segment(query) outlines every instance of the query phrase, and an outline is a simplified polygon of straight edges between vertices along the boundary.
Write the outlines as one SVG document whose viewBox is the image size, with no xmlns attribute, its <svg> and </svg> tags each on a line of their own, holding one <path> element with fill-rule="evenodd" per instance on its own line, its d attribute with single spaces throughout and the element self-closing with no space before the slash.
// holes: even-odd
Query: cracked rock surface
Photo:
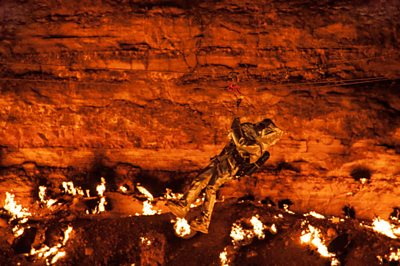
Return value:
<svg viewBox="0 0 400 266">
<path fill-rule="evenodd" d="M 250 179 L 233 182 L 225 187 L 220 196 L 251 194 L 260 199 L 269 196 L 277 200 L 290 198 L 300 210 L 323 209 L 325 213 L 338 214 L 346 203 L 352 205 L 361 217 L 368 218 L 378 214 L 386 218 L 400 197 L 400 97 L 398 80 L 400 76 L 399 25 L 400 6 L 398 1 L 315 1 L 308 3 L 301 1 L 195 1 L 189 5 L 186 1 L 95 1 L 88 3 L 81 1 L 21 1 L 5 0 L 0 3 L 1 32 L 0 45 L 0 162 L 4 172 L 0 191 L 2 195 L 11 188 L 29 201 L 30 187 L 18 177 L 38 185 L 38 175 L 23 168 L 29 162 L 49 170 L 40 177 L 47 179 L 54 168 L 61 172 L 73 167 L 84 173 L 99 163 L 114 171 L 121 162 L 149 172 L 153 179 L 165 185 L 175 182 L 171 175 L 157 175 L 158 171 L 169 173 L 192 173 L 200 170 L 224 146 L 233 116 L 240 115 L 243 121 L 255 122 L 268 117 L 287 133 L 271 151 L 271 158 L 257 176 L 257 184 Z M 225 89 L 231 84 L 237 84 L 244 98 L 238 111 L 234 94 Z M 188 183 L 189 175 L 181 175 L 178 180 Z"/>
</svg>

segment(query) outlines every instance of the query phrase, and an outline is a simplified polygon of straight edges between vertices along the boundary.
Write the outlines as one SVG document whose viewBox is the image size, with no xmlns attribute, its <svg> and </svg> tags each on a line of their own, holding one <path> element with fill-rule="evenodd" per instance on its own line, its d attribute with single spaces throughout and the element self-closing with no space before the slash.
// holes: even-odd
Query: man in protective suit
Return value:
<svg viewBox="0 0 400 266">
<path fill-rule="evenodd" d="M 255 124 L 249 123 L 240 123 L 240 118 L 234 118 L 229 135 L 230 140 L 219 155 L 211 159 L 211 163 L 198 174 L 191 184 L 189 189 L 180 200 L 170 200 L 167 205 L 171 212 L 176 216 L 182 218 L 186 216 L 190 208 L 190 205 L 196 201 L 202 191 L 205 190 L 205 200 L 202 207 L 201 215 L 195 219 L 190 223 L 191 229 L 200 232 L 207 234 L 216 198 L 216 194 L 219 188 L 227 181 L 247 175 L 250 175 L 263 165 L 268 159 L 270 155 L 267 149 L 278 141 L 283 136 L 283 131 L 276 126 L 269 118 Z"/>
</svg>

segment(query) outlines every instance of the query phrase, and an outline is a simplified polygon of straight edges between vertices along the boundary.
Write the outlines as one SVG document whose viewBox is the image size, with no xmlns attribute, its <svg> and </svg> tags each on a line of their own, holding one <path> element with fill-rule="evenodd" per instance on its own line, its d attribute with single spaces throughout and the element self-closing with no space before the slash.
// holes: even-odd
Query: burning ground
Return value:
<svg viewBox="0 0 400 266">
<path fill-rule="evenodd" d="M 2 0 L 0 4 L 1 17 L 0 48 L 0 264 L 133 265 L 336 265 L 399 264 L 400 156 L 400 1 L 309 1 L 199 0 L 193 1 L 171 0 L 110 0 L 96 1 Z M 233 115 L 239 115 L 243 122 L 256 122 L 269 117 L 288 134 L 270 150 L 271 158 L 254 177 L 232 181 L 219 191 L 219 199 L 208 235 L 197 235 L 188 241 L 175 234 L 188 235 L 187 221 L 175 219 L 165 209 L 165 199 L 178 197 L 192 179 L 226 143 Z M 230 88 L 240 88 L 242 103 L 237 109 L 237 97 Z M 189 220 L 199 211 L 195 206 Z"/>
<path fill-rule="evenodd" d="M 34 201 L 29 205 L 23 196 L 17 197 L 11 192 L 7 192 L 1 209 L 0 246 L 0 260 L 2 264 L 19 265 L 180 265 L 184 262 L 189 265 L 397 265 L 400 257 L 400 235 L 399 210 L 395 209 L 390 217 L 377 217 L 372 221 L 363 221 L 355 218 L 355 211 L 349 207 L 345 208 L 342 217 L 326 216 L 313 211 L 306 213 L 298 213 L 291 210 L 290 200 L 275 202 L 271 199 L 257 200 L 253 197 L 221 199 L 217 204 L 208 235 L 198 234 L 190 239 L 182 239 L 191 230 L 185 227 L 186 220 L 175 219 L 164 206 L 167 199 L 180 197 L 182 194 L 174 194 L 168 189 L 162 194 L 153 196 L 149 189 L 138 183 L 118 187 L 107 182 L 107 178 L 98 178 L 91 188 L 79 186 L 71 181 L 62 181 L 58 186 L 53 183 L 39 186 Z M 201 210 L 194 204 L 188 220 L 192 219 Z"/>
</svg>

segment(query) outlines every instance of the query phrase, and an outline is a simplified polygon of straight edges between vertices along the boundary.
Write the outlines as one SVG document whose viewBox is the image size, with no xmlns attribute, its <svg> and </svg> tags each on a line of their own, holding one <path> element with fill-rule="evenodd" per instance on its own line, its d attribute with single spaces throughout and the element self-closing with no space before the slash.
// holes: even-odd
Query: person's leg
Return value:
<svg viewBox="0 0 400 266">
<path fill-rule="evenodd" d="M 167 204 L 168 207 L 173 214 L 178 217 L 185 217 L 190 208 L 190 205 L 195 202 L 201 192 L 208 184 L 213 175 L 215 175 L 216 169 L 214 163 L 212 163 L 204 169 L 192 182 L 190 187 L 179 201 L 169 201 Z"/>
<path fill-rule="evenodd" d="M 191 228 L 194 230 L 199 231 L 203 233 L 208 233 L 208 228 L 210 223 L 213 210 L 216 201 L 216 197 L 218 189 L 226 182 L 231 179 L 231 176 L 228 172 L 223 174 L 213 176 L 209 183 L 205 189 L 206 197 L 202 207 L 202 211 L 201 215 L 191 222 Z"/>
</svg>

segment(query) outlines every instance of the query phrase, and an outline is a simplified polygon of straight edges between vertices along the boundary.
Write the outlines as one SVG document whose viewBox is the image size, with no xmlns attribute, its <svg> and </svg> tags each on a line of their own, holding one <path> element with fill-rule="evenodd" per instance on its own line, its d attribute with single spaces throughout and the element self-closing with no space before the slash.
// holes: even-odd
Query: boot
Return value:
<svg viewBox="0 0 400 266">
<path fill-rule="evenodd" d="M 169 200 L 166 205 L 169 209 L 176 217 L 183 218 L 185 217 L 189 210 L 189 208 L 188 204 L 184 204 L 184 202 L 180 201 L 175 201 Z"/>
<path fill-rule="evenodd" d="M 201 216 L 191 221 L 190 226 L 192 230 L 200 232 L 206 234 L 208 234 L 209 220 L 203 216 Z"/>
</svg>

